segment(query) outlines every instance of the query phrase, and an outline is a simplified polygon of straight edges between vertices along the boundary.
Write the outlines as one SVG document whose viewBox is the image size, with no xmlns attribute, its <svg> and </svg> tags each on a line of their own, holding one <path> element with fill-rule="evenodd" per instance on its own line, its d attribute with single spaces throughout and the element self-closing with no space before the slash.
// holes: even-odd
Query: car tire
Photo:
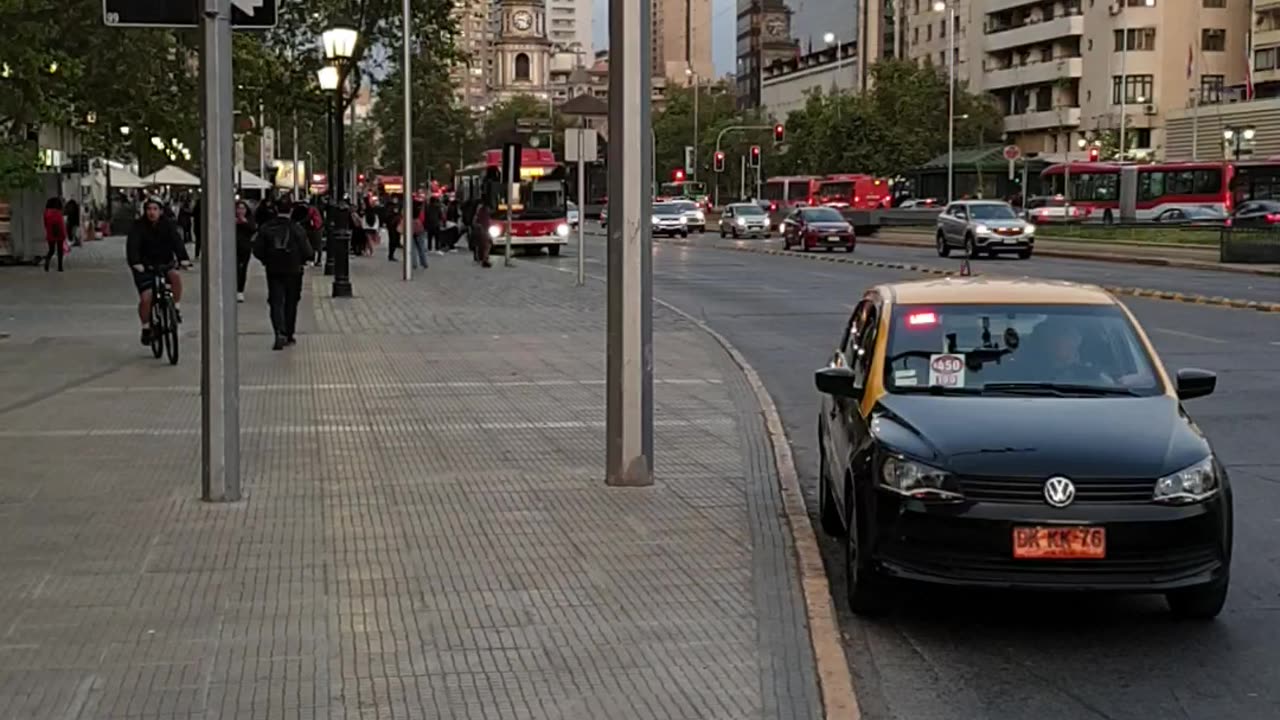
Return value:
<svg viewBox="0 0 1280 720">
<path fill-rule="evenodd" d="M 1177 617 L 1195 620 L 1211 620 L 1219 614 L 1224 606 L 1229 586 L 1229 578 L 1223 579 L 1201 586 L 1174 591 L 1166 594 L 1166 601 L 1171 612 Z"/>
<path fill-rule="evenodd" d="M 1114 217 L 1112 211 L 1109 209 L 1104 212 L 1103 221 L 1105 225 L 1110 225 L 1114 224 Z"/>
<path fill-rule="evenodd" d="M 854 253 L 855 249 L 855 244 L 850 242 L 845 248 L 846 253 L 850 254 Z"/>
<path fill-rule="evenodd" d="M 1026 260 L 1032 258 L 1033 251 L 1029 249 L 1025 250 L 1020 250 L 1017 255 L 1019 259 Z"/>
<path fill-rule="evenodd" d="M 875 616 L 884 614 L 889 610 L 891 602 L 886 579 L 875 570 L 872 563 L 860 553 L 858 548 L 863 532 L 858 510 L 859 504 L 854 501 L 856 487 L 850 480 L 845 489 L 846 510 L 845 517 L 849 519 L 845 536 L 845 566 L 846 596 L 851 610 L 859 616 Z"/>
<path fill-rule="evenodd" d="M 688 235 L 688 231 L 682 231 L 679 233 L 682 239 L 687 239 Z"/>
<path fill-rule="evenodd" d="M 719 232 L 720 238 L 724 239 L 728 236 L 727 235 L 726 231 L 722 228 L 720 228 Z"/>
<path fill-rule="evenodd" d="M 731 232 L 733 239 L 738 239 L 741 237 L 739 232 L 735 227 Z"/>
<path fill-rule="evenodd" d="M 832 490 L 829 475 L 829 466 L 826 458 L 824 444 L 821 439 L 822 435 L 820 426 L 819 431 L 819 462 L 818 513 L 821 527 L 824 533 L 830 537 L 837 538 L 844 537 L 846 530 L 844 522 L 836 508 L 835 499 Z"/>
<path fill-rule="evenodd" d="M 945 258 L 950 256 L 951 248 L 946 242 L 944 234 L 940 231 L 936 234 L 936 248 L 938 256 Z"/>
<path fill-rule="evenodd" d="M 965 240 L 965 253 L 969 259 L 976 259 L 981 255 L 976 245 L 976 241 L 972 235 L 966 235 Z"/>
<path fill-rule="evenodd" d="M 561 247 L 560 245 L 550 245 L 547 249 L 550 256 L 554 257 L 560 255 Z"/>
</svg>

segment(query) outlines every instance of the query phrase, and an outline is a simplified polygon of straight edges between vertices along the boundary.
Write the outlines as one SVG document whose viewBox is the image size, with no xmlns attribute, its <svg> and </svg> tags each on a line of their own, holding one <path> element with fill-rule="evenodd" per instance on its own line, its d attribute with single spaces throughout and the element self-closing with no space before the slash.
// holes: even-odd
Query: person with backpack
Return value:
<svg viewBox="0 0 1280 720">
<path fill-rule="evenodd" d="M 286 200 L 277 203 L 276 215 L 259 226 L 253 254 L 263 263 L 266 272 L 270 313 L 275 338 L 272 350 L 278 351 L 296 343 L 295 335 L 298 304 L 301 298 L 305 264 L 314 254 L 305 230 L 291 219 L 292 206 Z"/>
</svg>

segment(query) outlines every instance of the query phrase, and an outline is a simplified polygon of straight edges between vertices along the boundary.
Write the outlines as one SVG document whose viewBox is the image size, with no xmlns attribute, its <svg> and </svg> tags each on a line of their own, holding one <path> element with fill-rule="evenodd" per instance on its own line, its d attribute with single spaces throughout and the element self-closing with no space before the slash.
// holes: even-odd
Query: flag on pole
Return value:
<svg viewBox="0 0 1280 720">
<path fill-rule="evenodd" d="M 1195 58 L 1194 53 L 1194 45 L 1189 43 L 1188 50 L 1187 73 L 1187 79 L 1192 79 L 1194 74 L 1194 62 Z"/>
<path fill-rule="evenodd" d="M 1254 55 L 1252 49 L 1253 45 L 1252 40 L 1252 33 L 1250 33 L 1249 42 L 1245 44 L 1246 58 L 1245 97 L 1246 101 L 1254 99 L 1254 83 L 1253 79 L 1254 61 Z"/>
</svg>

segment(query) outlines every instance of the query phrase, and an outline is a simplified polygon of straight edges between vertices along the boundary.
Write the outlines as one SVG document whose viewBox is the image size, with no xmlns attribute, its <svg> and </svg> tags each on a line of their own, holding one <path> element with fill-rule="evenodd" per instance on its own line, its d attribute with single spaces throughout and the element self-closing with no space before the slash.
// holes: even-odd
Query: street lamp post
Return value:
<svg viewBox="0 0 1280 720">
<path fill-rule="evenodd" d="M 353 56 L 358 36 L 354 29 L 338 27 L 327 30 L 321 35 L 326 59 L 330 61 L 333 71 L 322 78 L 323 83 L 334 83 L 336 110 L 334 118 L 335 136 L 336 174 L 331 180 L 334 190 L 335 204 L 330 205 L 330 249 L 334 257 L 334 279 L 332 285 L 332 297 L 351 297 L 353 292 L 350 276 L 351 209 L 346 201 L 344 186 L 344 127 L 341 115 L 342 95 L 349 63 Z"/>
<path fill-rule="evenodd" d="M 934 4 L 935 12 L 946 12 L 947 16 L 948 58 L 947 56 L 948 74 L 948 135 L 947 192 L 948 204 L 954 200 L 954 150 L 956 67 L 955 58 L 955 8 L 954 3 L 943 0 L 938 0 Z"/>
<path fill-rule="evenodd" d="M 831 32 L 826 32 L 823 37 L 824 43 L 829 47 L 835 48 L 837 62 L 835 74 L 833 78 L 832 85 L 833 92 L 839 90 L 839 80 L 843 67 L 843 55 L 841 47 L 835 34 Z"/>
<path fill-rule="evenodd" d="M 1223 130 L 1223 138 L 1229 145 L 1231 149 L 1231 158 L 1237 162 L 1241 159 L 1242 147 L 1245 142 L 1252 142 L 1256 135 L 1256 129 L 1252 126 L 1236 127 L 1228 127 Z"/>
<path fill-rule="evenodd" d="M 700 79 L 698 75 L 691 67 L 687 67 L 685 73 L 691 79 L 693 86 L 693 128 L 692 145 L 693 151 L 692 162 L 688 174 L 690 180 L 697 180 L 698 155 L 699 115 L 699 101 Z"/>
<path fill-rule="evenodd" d="M 327 153 L 326 175 L 327 179 L 326 188 L 328 223 L 325 253 L 324 272 L 325 276 L 334 276 L 336 271 L 335 247 L 333 237 L 334 209 L 338 205 L 334 192 L 334 185 L 336 177 L 336 157 L 334 148 L 335 120 L 339 111 L 336 97 L 331 97 L 326 102 L 326 131 Z M 339 87 L 339 70 L 333 66 L 324 66 L 317 71 L 319 85 L 323 91 L 332 92 Z"/>
</svg>

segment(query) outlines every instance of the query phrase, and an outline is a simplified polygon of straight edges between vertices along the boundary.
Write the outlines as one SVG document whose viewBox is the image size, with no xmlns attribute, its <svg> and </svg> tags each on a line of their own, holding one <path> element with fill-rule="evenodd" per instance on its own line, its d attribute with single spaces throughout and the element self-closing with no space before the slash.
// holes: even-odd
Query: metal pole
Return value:
<svg viewBox="0 0 1280 720">
<path fill-rule="evenodd" d="M 606 438 L 607 450 L 606 483 L 615 486 L 647 486 L 653 484 L 653 378 L 651 240 L 651 199 L 646 190 L 652 180 L 644 175 L 645 144 L 651 142 L 650 84 L 651 9 L 648 0 L 609 0 L 610 43 L 608 184 L 611 214 L 608 231 Z"/>
<path fill-rule="evenodd" d="M 741 202 L 745 200 L 746 166 L 746 156 L 740 156 L 740 183 L 738 201 Z"/>
<path fill-rule="evenodd" d="M 656 133 L 651 127 L 649 132 L 650 138 L 650 144 L 651 150 L 650 154 L 651 164 L 650 162 L 651 176 L 650 191 L 651 197 L 657 195 L 657 180 L 658 176 L 656 164 Z"/>
<path fill-rule="evenodd" d="M 411 0 L 403 0 L 403 63 L 404 103 L 404 169 L 403 202 L 401 210 L 401 238 L 403 247 L 402 270 L 403 280 L 410 281 L 412 277 L 413 232 L 414 228 L 413 215 L 412 146 L 413 138 L 412 127 L 411 82 L 412 78 L 411 65 Z"/>
<path fill-rule="evenodd" d="M 334 278 L 331 288 L 332 298 L 352 297 L 353 291 L 350 276 L 350 242 L 352 233 L 351 220 L 351 209 L 345 200 L 344 135 L 345 131 L 341 107 L 346 78 L 347 64 L 344 60 L 339 65 L 339 82 L 335 91 L 335 113 L 334 117 L 336 170 L 333 184 L 336 203 L 333 207 L 335 218 L 333 229 L 334 240 L 333 249 L 335 264 Z"/>
<path fill-rule="evenodd" d="M 1025 155 L 1022 159 L 1022 209 L 1025 213 L 1027 210 L 1027 202 L 1029 197 L 1028 180 L 1028 163 Z"/>
<path fill-rule="evenodd" d="M 693 71 L 692 78 L 694 82 L 693 95 L 693 135 L 692 142 L 693 152 L 692 163 L 689 174 L 691 180 L 697 180 L 698 157 L 699 101 L 699 92 L 700 80 L 697 73 Z"/>
<path fill-rule="evenodd" d="M 265 108 L 264 104 L 260 99 L 259 110 L 259 177 L 264 180 L 266 179 L 266 151 L 265 140 L 267 129 L 265 122 Z M 266 196 L 266 191 L 259 191 L 264 199 Z"/>
<path fill-rule="evenodd" d="M 947 186 L 948 204 L 954 200 L 954 147 L 955 113 L 955 96 L 956 74 L 954 42 L 955 44 L 955 9 L 953 4 L 948 3 L 948 58 L 949 75 L 948 110 L 948 145 Z"/>
<path fill-rule="evenodd" d="M 1120 86 L 1120 101 L 1119 144 L 1119 158 L 1122 163 L 1125 159 L 1126 151 L 1127 95 L 1127 53 L 1128 45 L 1127 40 L 1128 20 L 1127 15 L 1122 15 L 1121 29 L 1122 45 L 1121 51 Z"/>
<path fill-rule="evenodd" d="M 234 237 L 234 216 L 232 190 L 232 126 L 224 120 L 233 115 L 231 0 L 205 0 L 202 21 L 202 51 L 204 146 L 202 190 L 204 201 L 201 232 L 203 239 L 201 326 L 201 448 L 202 454 L 201 491 L 204 501 L 234 502 L 241 498 L 239 433 L 237 313 L 235 298 L 235 244 L 222 240 Z"/>
<path fill-rule="evenodd" d="M 1193 137 L 1192 156 L 1192 161 L 1198 161 L 1199 113 L 1200 99 L 1198 89 L 1192 88 L 1193 98 L 1193 126 L 1192 133 Z"/>
<path fill-rule="evenodd" d="M 511 178 L 507 178 L 503 181 L 506 183 L 506 221 L 505 225 L 504 266 L 509 267 L 513 265 L 512 254 L 512 239 L 513 205 L 515 201 L 515 196 L 519 186 L 518 179 Z"/>
<path fill-rule="evenodd" d="M 577 144 L 577 203 L 579 211 L 579 217 L 577 231 L 578 247 L 577 270 L 577 285 L 582 287 L 585 283 L 585 255 L 584 232 L 585 192 L 585 165 L 583 157 L 583 140 L 584 130 L 580 128 L 576 132 Z"/>
<path fill-rule="evenodd" d="M 293 197 L 295 201 L 299 199 L 299 168 L 298 139 L 297 112 L 295 111 L 293 115 L 292 140 L 292 189 Z"/>
<path fill-rule="evenodd" d="M 326 131 L 327 153 L 326 176 L 327 180 L 325 194 L 328 200 L 326 211 L 328 216 L 325 231 L 325 248 L 324 275 L 332 277 L 335 273 L 336 262 L 335 255 L 335 240 L 334 235 L 335 229 L 337 200 L 334 194 L 336 173 L 334 139 L 335 134 L 334 125 L 334 118 L 336 114 L 336 100 L 330 99 L 326 101 Z"/>
</svg>

